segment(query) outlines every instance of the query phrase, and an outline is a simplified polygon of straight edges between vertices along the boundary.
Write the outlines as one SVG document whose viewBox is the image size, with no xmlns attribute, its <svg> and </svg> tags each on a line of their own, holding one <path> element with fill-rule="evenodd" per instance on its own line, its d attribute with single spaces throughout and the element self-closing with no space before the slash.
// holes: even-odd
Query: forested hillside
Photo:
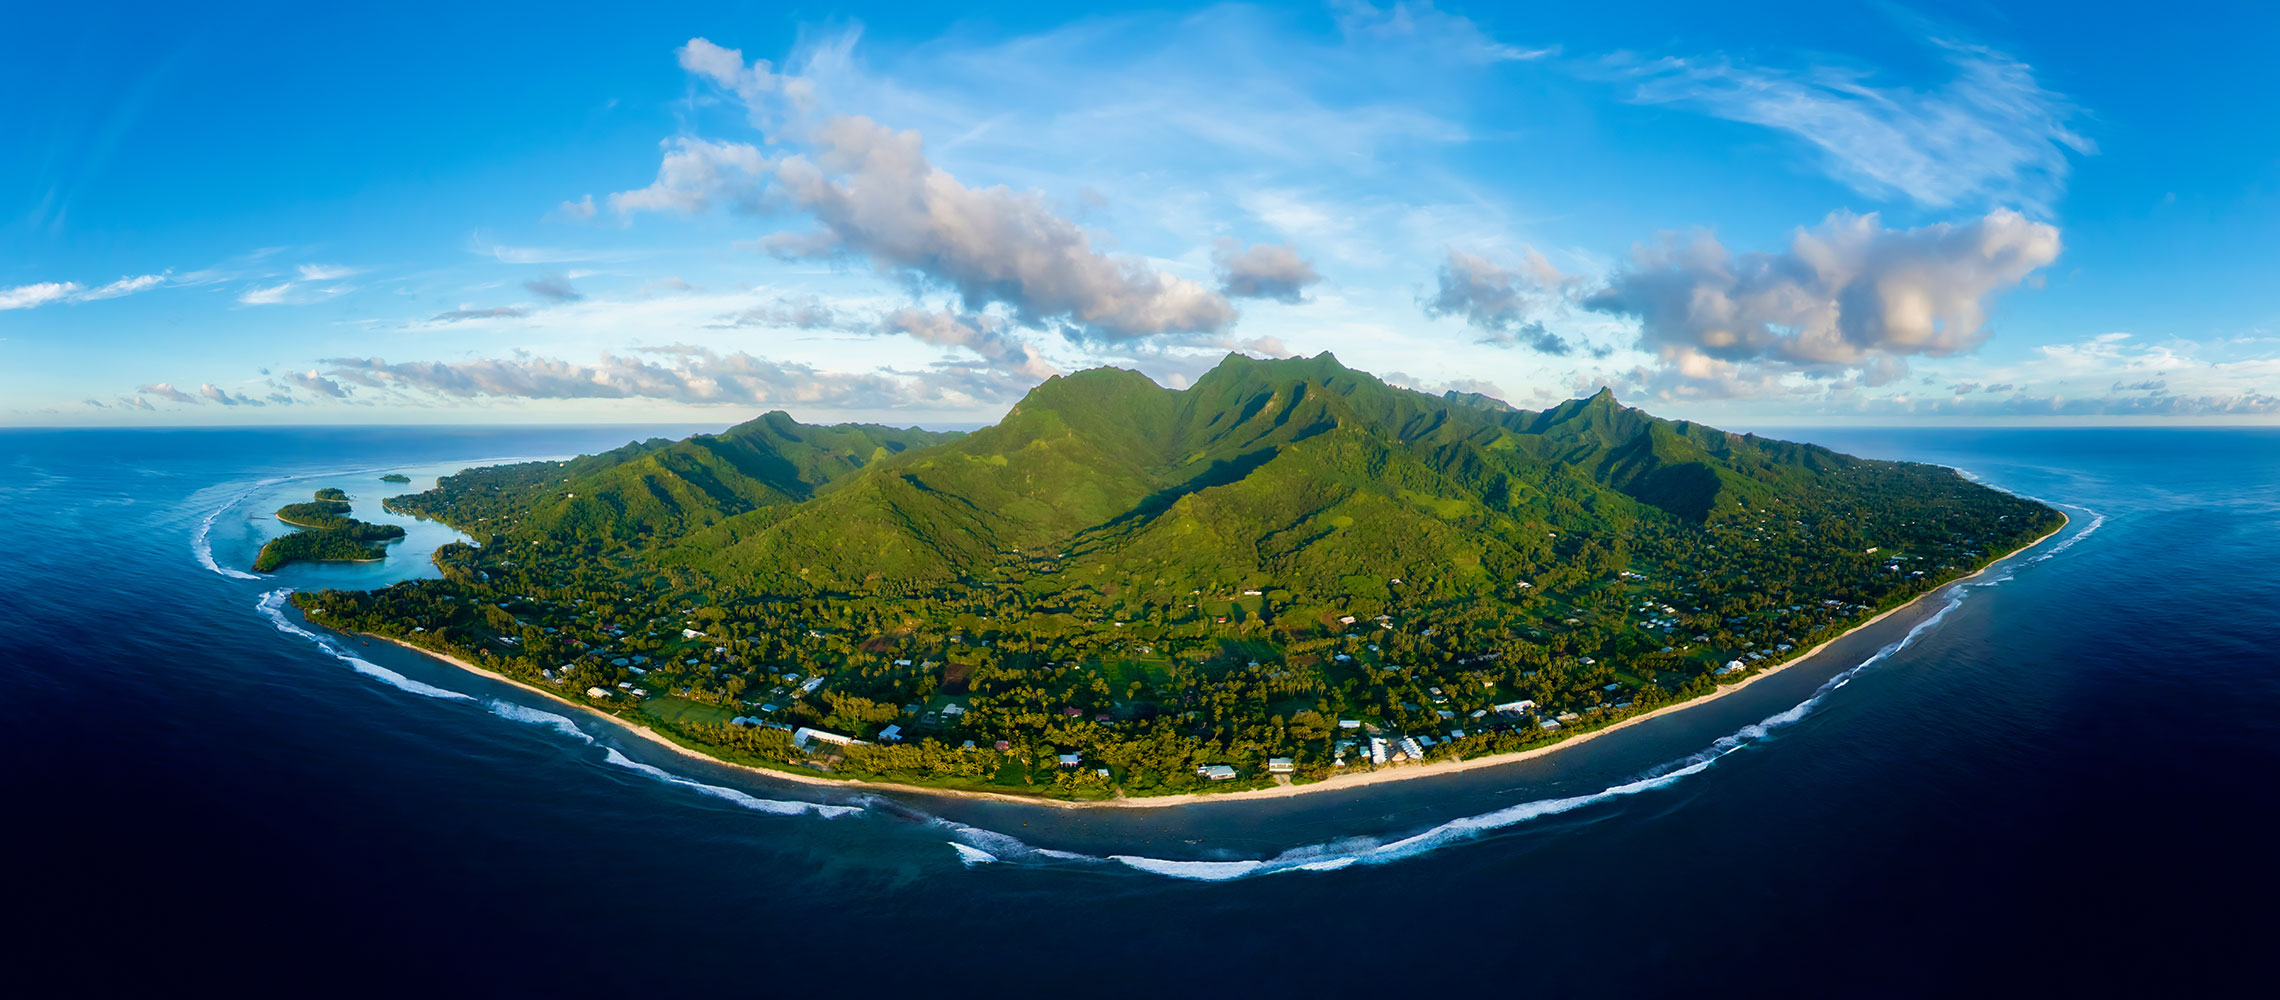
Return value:
<svg viewBox="0 0 2280 1000">
<path fill-rule="evenodd" d="M 469 470 L 389 506 L 449 522 L 485 543 L 438 552 L 447 579 L 306 600 L 337 624 L 420 638 L 655 719 L 687 740 L 772 765 L 1081 794 L 1172 790 L 1196 784 L 1195 765 L 1227 761 L 1245 781 L 1263 780 L 1266 756 L 1290 757 L 1299 777 L 1372 764 L 1371 733 L 1416 734 L 1415 751 L 1464 755 L 1519 747 L 1712 689 L 2020 545 L 2059 523 L 2057 513 L 1930 466 L 1860 460 L 1826 450 L 1655 418 L 1601 393 L 1534 413 L 1479 395 L 1432 396 L 1391 386 L 1325 356 L 1272 362 L 1232 355 L 1186 390 L 1167 389 L 1134 372 L 1104 368 L 1046 380 L 995 425 L 963 436 L 866 425 L 808 426 L 776 412 L 718 435 L 644 442 L 577 460 Z M 810 725 L 886 741 L 820 755 L 789 744 L 779 725 Z M 1108 775 L 1033 765 L 1073 746 L 1102 756 Z"/>
</svg>

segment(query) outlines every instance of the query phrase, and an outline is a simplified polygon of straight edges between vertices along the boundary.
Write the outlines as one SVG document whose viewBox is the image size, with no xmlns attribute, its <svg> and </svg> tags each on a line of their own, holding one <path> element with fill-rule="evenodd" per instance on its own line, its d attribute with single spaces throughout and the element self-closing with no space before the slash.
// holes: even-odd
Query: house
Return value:
<svg viewBox="0 0 2280 1000">
<path fill-rule="evenodd" d="M 1001 740 L 994 742 L 993 749 L 1000 752 L 1010 751 L 1011 745 L 1009 741 Z"/>
<path fill-rule="evenodd" d="M 1237 776 L 1236 770 L 1231 766 L 1222 764 L 1205 766 L 1198 769 L 1199 774 L 1213 781 L 1231 780 Z"/>
<path fill-rule="evenodd" d="M 1294 773 L 1295 769 L 1295 763 L 1293 758 L 1283 757 L 1269 758 L 1267 766 L 1269 773 L 1278 774 Z"/>
<path fill-rule="evenodd" d="M 1066 768 L 1072 768 L 1081 765 L 1081 755 L 1074 753 L 1059 754 L 1057 758 L 1059 766 Z"/>
<path fill-rule="evenodd" d="M 803 694 L 815 692 L 822 685 L 824 678 L 820 676 L 816 676 L 811 678 L 804 683 L 800 685 L 799 689 Z"/>
<path fill-rule="evenodd" d="M 1338 727 L 1344 729 L 1360 729 L 1362 725 L 1362 721 L 1355 719 L 1342 719 L 1338 721 Z"/>
<path fill-rule="evenodd" d="M 1531 700 L 1524 699 L 1493 705 L 1492 709 L 1498 713 L 1515 715 L 1524 713 L 1536 707 L 1536 703 Z"/>
<path fill-rule="evenodd" d="M 896 741 L 900 739 L 901 729 L 899 725 L 888 725 L 881 731 L 879 735 L 882 740 L 892 741 Z"/>
<path fill-rule="evenodd" d="M 1355 616 L 1349 615 L 1342 616 L 1338 619 L 1339 623 L 1348 625 L 1353 624 L 1356 620 Z"/>
<path fill-rule="evenodd" d="M 794 732 L 793 745 L 805 750 L 811 740 L 824 742 L 842 746 L 856 744 L 860 742 L 851 737 L 802 726 Z"/>
<path fill-rule="evenodd" d="M 588 697 L 599 699 L 612 697 L 613 693 L 606 689 L 595 686 L 587 689 L 585 693 Z"/>
<path fill-rule="evenodd" d="M 682 631 L 683 638 L 692 640 L 703 636 L 705 633 L 699 630 L 685 627 Z"/>
</svg>

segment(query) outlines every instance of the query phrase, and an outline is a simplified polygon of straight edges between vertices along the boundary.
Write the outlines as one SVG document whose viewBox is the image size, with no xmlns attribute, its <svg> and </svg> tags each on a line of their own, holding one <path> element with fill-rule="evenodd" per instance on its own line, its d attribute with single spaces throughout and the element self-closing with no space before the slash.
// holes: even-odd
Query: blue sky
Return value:
<svg viewBox="0 0 2280 1000">
<path fill-rule="evenodd" d="M 732 422 L 777 407 L 805 419 L 950 424 L 992 420 L 1042 376 L 1113 363 L 1183 386 L 1231 349 L 1261 356 L 1323 352 L 1421 390 L 1480 390 L 1534 408 L 1606 385 L 1649 411 L 1725 424 L 2271 422 L 2280 416 L 2280 131 L 2264 46 L 2280 29 L 2265 6 L 1882 5 L 1608 3 L 1528 6 L 1346 3 L 1192 8 L 896 5 L 394 6 L 383 15 L 334 10 L 60 5 L 23 10 L 0 48 L 6 145 L 0 148 L 0 423 L 47 424 Z"/>
</svg>

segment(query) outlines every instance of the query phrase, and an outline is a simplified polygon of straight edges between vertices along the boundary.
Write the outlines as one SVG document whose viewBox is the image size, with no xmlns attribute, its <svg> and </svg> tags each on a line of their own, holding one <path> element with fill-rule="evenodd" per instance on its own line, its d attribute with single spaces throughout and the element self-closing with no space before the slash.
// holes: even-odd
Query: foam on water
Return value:
<svg viewBox="0 0 2280 1000">
<path fill-rule="evenodd" d="M 318 635 L 294 624 L 286 617 L 283 608 L 286 598 L 293 592 L 290 587 L 264 593 L 257 603 L 257 608 L 283 633 L 304 638 L 361 673 L 408 692 L 428 697 L 451 700 L 473 700 L 472 696 L 415 680 L 356 656 Z"/>
<path fill-rule="evenodd" d="M 273 478 L 258 482 L 206 515 L 193 534 L 191 547 L 194 558 L 211 571 L 223 576 L 238 579 L 257 580 L 266 578 L 262 575 L 219 565 L 213 555 L 210 534 L 219 518 L 264 488 L 287 481 L 283 478 Z"/>
<path fill-rule="evenodd" d="M 777 815 L 795 815 L 810 812 L 825 818 L 835 818 L 862 813 L 864 808 L 857 806 L 844 806 L 805 802 L 762 799 L 736 789 L 702 783 L 678 776 L 655 766 L 633 760 L 613 747 L 605 747 L 608 763 L 636 771 L 665 782 L 690 788 L 703 794 L 728 801 L 752 810 Z"/>
<path fill-rule="evenodd" d="M 997 857 L 985 851 L 954 841 L 947 841 L 948 845 L 956 852 L 962 864 L 969 868 L 998 861 Z"/>
<path fill-rule="evenodd" d="M 448 700 L 476 700 L 470 695 L 420 682 L 346 652 L 322 636 L 294 624 L 284 613 L 284 603 L 293 590 L 283 588 L 263 594 L 256 607 L 283 633 L 304 638 L 360 672 L 411 693 Z M 764 799 L 734 789 L 694 781 L 624 756 L 618 749 L 605 747 L 608 762 L 760 812 L 781 815 L 794 815 L 811 812 L 828 819 L 864 812 L 863 807 Z M 591 745 L 597 741 L 566 716 L 497 699 L 489 699 L 484 706 L 496 716 L 512 721 L 547 727 Z"/>
<path fill-rule="evenodd" d="M 1416 857 L 1454 844 L 1582 808 L 1666 788 L 1708 770 L 1725 757 L 1770 738 L 1807 717 L 1861 673 L 1883 663 L 1944 622 L 1974 588 L 1994 586 L 2011 578 L 2007 570 L 2003 576 L 1950 588 L 1941 607 L 1896 640 L 1828 679 L 1803 701 L 1725 736 L 1700 752 L 1651 768 L 1634 779 L 1587 794 L 1524 802 L 1479 815 L 1459 818 L 1399 839 L 1348 838 L 1297 847 L 1264 859 L 1175 860 L 1120 853 L 1102 858 L 1039 849 L 1004 834 L 948 823 L 966 844 L 989 849 L 996 860 L 1017 861 L 1033 857 L 1112 862 L 1132 870 L 1181 879 L 1216 882 L 1284 872 L 1340 870 L 1358 864 L 1382 864 Z"/>
<path fill-rule="evenodd" d="M 587 744 L 595 743 L 594 738 L 582 730 L 570 718 L 554 713 L 497 699 L 486 701 L 486 707 L 495 715 L 513 721 L 549 727 L 564 735 L 573 737 Z"/>
</svg>

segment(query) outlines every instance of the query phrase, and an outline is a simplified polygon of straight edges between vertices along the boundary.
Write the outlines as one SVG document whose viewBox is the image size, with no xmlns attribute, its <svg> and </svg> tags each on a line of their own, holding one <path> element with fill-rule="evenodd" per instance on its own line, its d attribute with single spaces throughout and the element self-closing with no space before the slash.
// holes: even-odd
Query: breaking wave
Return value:
<svg viewBox="0 0 2280 1000">
<path fill-rule="evenodd" d="M 1043 858 L 1108 863 L 1159 876 L 1201 881 L 1224 881 L 1285 872 L 1340 870 L 1354 865 L 1383 864 L 1415 857 L 1458 843 L 1593 805 L 1667 788 L 1712 768 L 1723 758 L 1766 740 L 1811 715 L 1839 689 L 1906 648 L 1944 622 L 1973 589 L 1994 586 L 2012 578 L 2008 567 L 2001 577 L 1972 581 L 1950 588 L 1941 607 L 1891 643 L 1828 679 L 1803 701 L 1721 738 L 1700 752 L 1652 768 L 1630 780 L 1588 794 L 1528 801 L 1483 814 L 1455 819 L 1399 839 L 1349 838 L 1299 846 L 1269 858 L 1181 860 L 1122 854 L 1100 857 L 1039 849 L 1004 834 L 940 820 L 958 839 L 950 844 L 971 868 L 970 855 L 986 855 L 993 861 L 1017 862 Z M 2017 566 L 2043 561 L 2096 529 L 2104 516 L 2077 506 L 2094 517 L 2088 526 Z"/>
<path fill-rule="evenodd" d="M 417 681 L 349 653 L 322 636 L 294 624 L 284 613 L 284 602 L 293 591 L 287 587 L 263 594 L 256 606 L 280 632 L 304 638 L 361 673 L 408 692 L 441 699 L 474 701 L 474 696 Z M 829 819 L 862 812 L 863 807 L 762 799 L 731 788 L 697 782 L 627 757 L 615 748 L 605 747 L 608 762 L 760 812 L 781 815 L 794 815 L 810 812 Z M 597 741 L 566 716 L 493 698 L 484 702 L 486 708 L 500 719 L 547 727 L 591 745 Z"/>
<path fill-rule="evenodd" d="M 595 743 L 594 738 L 577 726 L 573 720 L 565 716 L 497 699 L 486 701 L 486 707 L 494 714 L 507 720 L 548 727 L 566 736 L 570 736 L 588 744 Z"/>
<path fill-rule="evenodd" d="M 283 609 L 285 600 L 293 592 L 290 587 L 263 593 L 256 606 L 282 633 L 304 638 L 361 673 L 408 692 L 428 697 L 451 700 L 474 700 L 472 696 L 415 680 L 356 656 L 321 636 L 293 624 L 286 616 Z"/>
<path fill-rule="evenodd" d="M 997 862 L 998 858 L 988 852 L 954 841 L 948 843 L 958 855 L 962 863 L 969 867 Z"/>
<path fill-rule="evenodd" d="M 223 576 L 237 579 L 254 580 L 265 579 L 262 575 L 219 565 L 213 555 L 210 534 L 219 518 L 239 505 L 262 489 L 288 480 L 282 478 L 272 478 L 258 482 L 206 515 L 194 532 L 191 542 L 192 554 L 197 561 L 211 571 Z"/>
<path fill-rule="evenodd" d="M 605 747 L 608 763 L 636 771 L 665 782 L 690 788 L 703 794 L 722 799 L 756 811 L 777 815 L 795 815 L 810 812 L 825 818 L 835 818 L 864 812 L 863 807 L 804 802 L 762 799 L 732 788 L 707 784 L 681 777 L 663 769 L 631 759 L 615 748 Z"/>
</svg>

